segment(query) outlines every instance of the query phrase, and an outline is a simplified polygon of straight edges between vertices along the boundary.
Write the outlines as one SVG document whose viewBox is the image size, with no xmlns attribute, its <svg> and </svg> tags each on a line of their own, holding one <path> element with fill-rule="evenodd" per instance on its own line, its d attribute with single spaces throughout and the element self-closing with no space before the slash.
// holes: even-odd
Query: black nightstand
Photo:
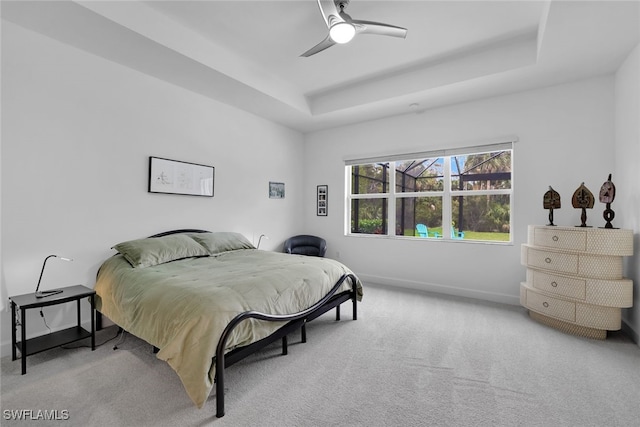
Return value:
<svg viewBox="0 0 640 427">
<path fill-rule="evenodd" d="M 26 374 L 26 357 L 30 355 L 89 337 L 91 337 L 91 349 L 95 351 L 95 291 L 84 286 L 78 285 L 69 287 L 61 288 L 62 292 L 51 296 L 36 298 L 35 293 L 31 293 L 17 296 L 9 297 L 12 311 L 12 361 L 16 360 L 16 349 L 20 350 L 22 363 L 22 375 Z M 26 310 L 65 303 L 77 300 L 77 326 L 32 338 L 26 340 Z M 81 327 L 81 319 L 80 300 L 88 296 L 91 306 L 91 332 Z M 16 342 L 16 307 L 20 307 L 21 342 Z"/>
</svg>

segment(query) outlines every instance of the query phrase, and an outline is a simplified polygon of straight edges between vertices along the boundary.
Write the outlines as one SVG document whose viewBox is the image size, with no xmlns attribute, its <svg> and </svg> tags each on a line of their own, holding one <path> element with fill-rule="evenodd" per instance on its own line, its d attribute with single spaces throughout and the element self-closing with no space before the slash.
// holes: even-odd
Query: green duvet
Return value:
<svg viewBox="0 0 640 427">
<path fill-rule="evenodd" d="M 204 405 L 213 386 L 215 367 L 212 361 L 220 335 L 230 320 L 240 313 L 250 310 L 271 314 L 292 314 L 306 309 L 325 296 L 342 275 L 352 273 L 346 266 L 332 259 L 283 254 L 253 249 L 241 249 L 222 253 L 215 256 L 185 259 L 143 268 L 135 268 L 120 254 L 111 257 L 101 267 L 95 287 L 97 295 L 97 309 L 121 327 L 160 349 L 156 356 L 167 362 L 178 374 L 189 396 L 200 409 Z M 227 351 L 259 340 L 274 332 L 282 323 L 248 320 L 234 330 L 227 343 Z M 347 279 L 340 290 L 349 290 L 351 285 Z M 358 294 L 362 295 L 361 283 L 358 283 Z"/>
</svg>

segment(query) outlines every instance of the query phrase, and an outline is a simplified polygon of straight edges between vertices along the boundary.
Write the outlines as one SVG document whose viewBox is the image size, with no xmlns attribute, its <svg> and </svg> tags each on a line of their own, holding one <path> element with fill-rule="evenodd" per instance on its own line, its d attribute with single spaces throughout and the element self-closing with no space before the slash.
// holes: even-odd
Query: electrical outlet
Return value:
<svg viewBox="0 0 640 427">
<path fill-rule="evenodd" d="M 339 259 L 340 257 L 340 252 L 338 251 L 336 251 L 336 259 Z"/>
</svg>

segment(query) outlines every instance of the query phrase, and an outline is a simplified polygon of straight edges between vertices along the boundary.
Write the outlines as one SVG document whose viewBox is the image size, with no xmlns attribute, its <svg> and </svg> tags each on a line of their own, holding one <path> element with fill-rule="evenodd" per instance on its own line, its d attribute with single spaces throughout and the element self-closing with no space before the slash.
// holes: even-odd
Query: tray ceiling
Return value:
<svg viewBox="0 0 640 427">
<path fill-rule="evenodd" d="M 306 59 L 299 55 L 326 37 L 327 29 L 315 1 L 184 1 L 170 1 L 2 2 L 3 19 L 187 89 L 304 132 L 433 108 L 513 92 L 542 87 L 614 72 L 639 40 L 640 3 L 632 1 L 351 1 L 346 10 L 355 19 L 377 21 L 409 28 L 406 39 L 362 34 L 346 45 L 337 45 Z"/>
</svg>

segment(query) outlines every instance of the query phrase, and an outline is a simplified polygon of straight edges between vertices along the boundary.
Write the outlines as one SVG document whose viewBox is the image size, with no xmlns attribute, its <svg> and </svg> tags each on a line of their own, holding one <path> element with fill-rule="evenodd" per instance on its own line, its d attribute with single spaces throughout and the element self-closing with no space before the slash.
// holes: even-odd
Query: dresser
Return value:
<svg viewBox="0 0 640 427">
<path fill-rule="evenodd" d="M 521 247 L 521 263 L 527 267 L 526 280 L 520 287 L 520 303 L 529 310 L 529 315 L 535 320 L 568 333 L 598 339 L 605 339 L 609 330 L 621 330 L 621 308 L 631 307 L 633 302 L 633 282 L 623 277 L 623 257 L 633 255 L 633 230 L 577 227 L 544 226 L 530 225 L 528 229 L 528 242 Z"/>
</svg>

